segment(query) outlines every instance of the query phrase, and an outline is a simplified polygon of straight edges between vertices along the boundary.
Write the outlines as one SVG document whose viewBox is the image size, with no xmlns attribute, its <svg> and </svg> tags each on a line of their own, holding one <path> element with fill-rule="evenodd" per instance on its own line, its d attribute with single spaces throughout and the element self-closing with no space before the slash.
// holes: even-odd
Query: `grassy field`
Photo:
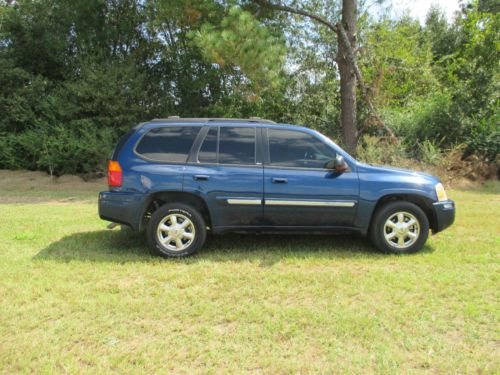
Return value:
<svg viewBox="0 0 500 375">
<path fill-rule="evenodd" d="M 86 184 L 76 179 L 41 184 L 29 174 L 1 172 L 0 189 L 0 373 L 152 373 L 323 373 L 500 373 L 500 188 L 498 183 L 475 189 L 448 191 L 459 207 L 457 221 L 451 229 L 430 238 L 423 252 L 410 256 L 391 256 L 378 254 L 366 239 L 344 236 L 249 236 L 229 235 L 209 239 L 202 253 L 189 259 L 168 261 L 150 256 L 142 236 L 126 231 L 108 231 L 97 215 L 96 194 L 102 182 Z"/>
</svg>

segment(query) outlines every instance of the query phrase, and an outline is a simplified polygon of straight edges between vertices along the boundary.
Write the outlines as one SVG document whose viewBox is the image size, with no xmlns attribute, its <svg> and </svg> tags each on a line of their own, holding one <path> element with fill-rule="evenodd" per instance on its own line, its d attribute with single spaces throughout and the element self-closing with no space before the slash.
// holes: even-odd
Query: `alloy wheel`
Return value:
<svg viewBox="0 0 500 375">
<path fill-rule="evenodd" d="M 385 239 L 390 246 L 399 249 L 404 249 L 411 246 L 418 240 L 420 233 L 420 224 L 416 217 L 411 213 L 402 211 L 392 214 L 385 222 L 383 231 Z"/>
<path fill-rule="evenodd" d="M 192 221 L 186 216 L 179 213 L 171 214 L 162 219 L 158 225 L 157 230 L 158 241 L 169 250 L 172 251 L 182 251 L 191 245 L 195 238 L 195 227 Z"/>
</svg>

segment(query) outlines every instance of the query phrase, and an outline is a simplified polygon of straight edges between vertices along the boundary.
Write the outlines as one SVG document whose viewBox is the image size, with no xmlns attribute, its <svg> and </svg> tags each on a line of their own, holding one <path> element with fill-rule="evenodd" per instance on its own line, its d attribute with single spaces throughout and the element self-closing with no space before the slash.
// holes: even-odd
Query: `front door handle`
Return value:
<svg viewBox="0 0 500 375">
<path fill-rule="evenodd" d="M 201 181 L 205 181 L 209 180 L 209 176 L 207 175 L 194 175 L 193 178 L 194 180 Z"/>
<path fill-rule="evenodd" d="M 285 184 L 289 181 L 285 178 L 272 178 L 272 183 L 277 184 Z"/>
</svg>

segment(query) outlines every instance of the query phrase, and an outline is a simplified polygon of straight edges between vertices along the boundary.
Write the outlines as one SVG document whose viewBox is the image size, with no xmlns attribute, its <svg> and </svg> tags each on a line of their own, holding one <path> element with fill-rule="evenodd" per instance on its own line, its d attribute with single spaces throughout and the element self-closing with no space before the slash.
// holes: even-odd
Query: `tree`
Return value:
<svg viewBox="0 0 500 375">
<path fill-rule="evenodd" d="M 343 131 L 344 143 L 350 153 L 354 153 L 356 149 L 358 134 L 356 120 L 356 78 L 355 69 L 357 69 L 356 62 L 353 51 L 356 47 L 357 0 L 343 0 L 342 13 L 342 22 L 337 28 L 339 50 L 337 61 L 339 68 L 341 87 L 341 120 Z"/>
<path fill-rule="evenodd" d="M 323 17 L 317 14 L 301 9 L 289 6 L 272 3 L 265 0 L 252 0 L 256 3 L 263 7 L 299 15 L 306 17 L 328 28 L 337 35 L 338 53 L 335 59 L 339 68 L 340 78 L 341 104 L 341 120 L 343 140 L 345 146 L 350 153 L 354 154 L 356 150 L 358 135 L 356 119 L 356 83 L 358 79 L 366 98 L 370 104 L 370 108 L 373 109 L 367 95 L 367 91 L 362 79 L 361 74 L 357 66 L 355 57 L 356 43 L 357 0 L 342 0 L 342 13 L 341 22 L 334 24 Z"/>
<path fill-rule="evenodd" d="M 365 84 L 360 70 L 357 65 L 356 58 L 357 49 L 356 42 L 357 0 L 343 0 L 340 23 L 334 21 L 338 16 L 330 17 L 332 21 L 313 11 L 300 7 L 295 7 L 276 3 L 266 0 L 250 0 L 250 5 L 247 3 L 247 9 L 251 11 L 251 3 L 258 5 L 257 11 L 253 15 L 259 17 L 263 10 L 277 11 L 304 17 L 326 28 L 335 35 L 338 47 L 336 56 L 333 58 L 338 66 L 340 78 L 341 108 L 341 120 L 343 140 L 345 146 L 349 152 L 355 153 L 358 135 L 356 119 L 356 84 L 360 86 L 363 96 L 372 116 L 376 118 L 376 122 L 384 127 L 392 137 L 392 132 L 384 123 L 378 115 L 371 101 L 368 89 Z M 224 30 L 214 34 L 207 33 L 202 37 L 203 43 L 203 48 L 207 49 L 212 54 L 229 61 L 244 68 L 249 65 L 249 62 L 273 60 L 269 58 L 268 47 L 273 44 L 266 41 L 267 48 L 260 48 L 263 39 L 261 33 L 244 33 L 238 32 L 228 33 Z M 230 44 L 238 44 L 239 38 L 248 43 L 253 43 L 253 48 L 249 49 L 250 53 L 239 53 L 235 56 Z M 224 38 L 225 32 L 230 43 L 221 42 Z M 234 16 L 233 6 L 229 13 L 229 17 Z M 256 54 L 261 57 L 256 59 Z M 246 73 L 253 74 L 247 70 Z"/>
</svg>

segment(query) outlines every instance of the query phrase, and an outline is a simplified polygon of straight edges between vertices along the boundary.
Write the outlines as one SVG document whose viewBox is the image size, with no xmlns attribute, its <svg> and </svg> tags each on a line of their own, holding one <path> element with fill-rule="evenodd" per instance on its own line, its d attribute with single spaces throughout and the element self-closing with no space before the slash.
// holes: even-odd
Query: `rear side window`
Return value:
<svg viewBox="0 0 500 375">
<path fill-rule="evenodd" d="M 200 149 L 198 156 L 198 162 L 203 163 L 217 163 L 217 151 L 218 127 L 211 127 L 204 140 Z"/>
<path fill-rule="evenodd" d="M 166 126 L 168 127 L 157 128 L 153 129 L 144 135 L 136 147 L 136 152 L 141 155 L 147 158 L 155 161 L 166 162 L 185 163 L 192 145 L 201 127 L 197 126 Z"/>
<path fill-rule="evenodd" d="M 220 127 L 219 154 L 219 164 L 255 164 L 255 128 L 249 127 Z"/>
</svg>

